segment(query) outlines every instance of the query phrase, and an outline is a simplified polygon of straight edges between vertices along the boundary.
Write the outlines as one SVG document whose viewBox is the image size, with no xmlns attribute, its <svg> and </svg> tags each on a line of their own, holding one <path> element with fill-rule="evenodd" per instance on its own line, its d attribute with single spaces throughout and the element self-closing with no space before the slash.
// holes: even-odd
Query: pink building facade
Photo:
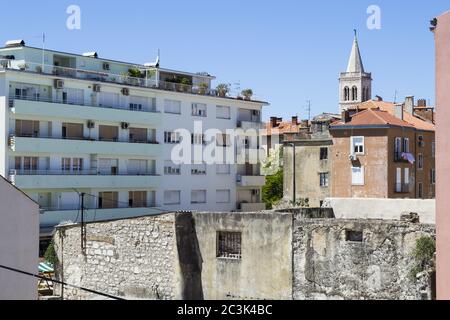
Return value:
<svg viewBox="0 0 450 320">
<path fill-rule="evenodd" d="M 449 196 L 450 190 L 450 105 L 450 11 L 437 18 L 434 32 L 436 45 L 436 98 L 437 120 L 437 171 L 438 175 L 437 184 L 437 218 L 436 222 L 437 226 L 437 296 L 439 300 L 450 300 L 450 198 Z"/>
</svg>

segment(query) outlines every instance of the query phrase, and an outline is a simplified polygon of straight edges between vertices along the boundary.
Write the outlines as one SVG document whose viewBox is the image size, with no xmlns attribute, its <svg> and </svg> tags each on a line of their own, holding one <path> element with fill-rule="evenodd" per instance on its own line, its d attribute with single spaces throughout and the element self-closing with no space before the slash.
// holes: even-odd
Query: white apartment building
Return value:
<svg viewBox="0 0 450 320">
<path fill-rule="evenodd" d="M 40 204 L 43 212 L 41 216 L 41 236 L 51 232 L 54 226 L 64 221 L 80 221 L 81 193 L 85 194 L 84 198 L 85 217 L 87 221 L 127 217 L 177 210 L 208 211 L 252 211 L 265 209 L 261 199 L 261 188 L 266 183 L 260 172 L 259 164 L 204 164 L 175 164 L 171 156 L 173 148 L 181 142 L 175 130 L 184 129 L 194 132 L 195 123 L 200 123 L 203 129 L 262 129 L 261 110 L 268 103 L 220 96 L 212 88 L 213 77 L 207 74 L 199 74 L 161 69 L 159 65 L 149 66 L 102 59 L 95 53 L 80 55 L 27 47 L 23 41 L 10 41 L 0 52 L 0 173 Z M 233 144 L 229 144 L 225 135 L 222 139 L 223 148 L 236 148 L 237 156 L 259 148 L 259 140 L 244 134 Z M 209 143 L 219 143 L 220 138 L 212 142 L 204 141 L 202 134 L 192 134 L 193 147 L 208 148 Z"/>
</svg>

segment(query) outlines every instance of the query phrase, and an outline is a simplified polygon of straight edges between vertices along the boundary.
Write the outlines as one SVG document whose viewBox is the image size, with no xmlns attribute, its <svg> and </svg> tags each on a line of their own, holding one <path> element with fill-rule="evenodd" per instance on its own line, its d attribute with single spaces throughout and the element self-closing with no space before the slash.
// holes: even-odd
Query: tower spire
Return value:
<svg viewBox="0 0 450 320">
<path fill-rule="evenodd" d="M 350 56 L 348 65 L 347 70 L 346 72 L 351 73 L 365 73 L 364 69 L 358 43 L 357 35 L 357 31 L 358 30 L 354 29 L 354 36 L 355 34 L 353 45 Z"/>
</svg>

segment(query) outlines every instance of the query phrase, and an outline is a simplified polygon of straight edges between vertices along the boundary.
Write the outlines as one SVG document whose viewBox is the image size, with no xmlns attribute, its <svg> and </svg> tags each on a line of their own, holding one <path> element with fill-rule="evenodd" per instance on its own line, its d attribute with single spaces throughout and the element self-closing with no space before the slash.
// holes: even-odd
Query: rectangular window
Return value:
<svg viewBox="0 0 450 320">
<path fill-rule="evenodd" d="M 61 170 L 65 172 L 70 172 L 71 168 L 71 158 L 62 158 L 61 161 Z"/>
<path fill-rule="evenodd" d="M 129 175 L 145 175 L 149 173 L 148 166 L 148 160 L 128 160 L 127 165 L 127 171 Z"/>
<path fill-rule="evenodd" d="M 433 140 L 432 145 L 432 157 L 435 158 L 436 154 L 436 144 Z"/>
<path fill-rule="evenodd" d="M 231 146 L 231 139 L 230 135 L 226 134 L 217 134 L 216 138 L 217 146 L 222 147 L 227 147 Z"/>
<path fill-rule="evenodd" d="M 98 205 L 99 209 L 111 209 L 118 208 L 118 192 L 100 192 L 99 195 L 98 201 Z"/>
<path fill-rule="evenodd" d="M 231 166 L 228 164 L 217 164 L 216 170 L 216 174 L 224 175 L 228 175 L 231 174 Z"/>
<path fill-rule="evenodd" d="M 82 172 L 83 170 L 83 158 L 73 158 L 72 161 L 72 171 L 75 172 Z"/>
<path fill-rule="evenodd" d="M 72 139 L 83 139 L 84 137 L 83 128 L 83 124 L 71 123 L 63 123 L 62 126 L 62 136 L 63 138 Z"/>
<path fill-rule="evenodd" d="M 436 183 L 436 171 L 435 169 L 431 169 L 430 172 L 430 181 L 431 185 L 435 185 Z"/>
<path fill-rule="evenodd" d="M 191 143 L 194 145 L 203 145 L 205 141 L 205 137 L 204 134 L 191 134 Z"/>
<path fill-rule="evenodd" d="M 328 160 L 328 148 L 321 148 L 320 151 L 320 160 Z"/>
<path fill-rule="evenodd" d="M 196 103 L 192 103 L 192 116 L 203 117 L 207 117 L 207 106 L 206 104 Z"/>
<path fill-rule="evenodd" d="M 239 260 L 242 259 L 242 232 L 217 232 L 217 258 L 235 259 Z"/>
<path fill-rule="evenodd" d="M 165 113 L 176 114 L 181 114 L 181 101 L 173 100 L 166 99 L 165 101 L 164 99 L 164 111 Z"/>
<path fill-rule="evenodd" d="M 228 106 L 216 106 L 216 118 L 219 119 L 224 119 L 228 120 L 231 119 L 231 108 Z"/>
<path fill-rule="evenodd" d="M 346 233 L 346 241 L 349 242 L 363 242 L 364 240 L 364 233 L 361 231 L 353 231 L 347 230 Z"/>
<path fill-rule="evenodd" d="M 145 191 L 130 191 L 129 194 L 129 207 L 134 208 L 143 208 L 147 207 L 147 192 Z"/>
<path fill-rule="evenodd" d="M 132 143 L 147 143 L 148 139 L 148 130 L 144 128 L 129 128 L 129 141 Z"/>
<path fill-rule="evenodd" d="M 165 161 L 164 171 L 165 175 L 181 175 L 181 165 L 177 165 L 172 162 L 173 161 L 167 160 L 169 161 Z"/>
<path fill-rule="evenodd" d="M 62 103 L 67 104 L 80 105 L 84 105 L 84 91 L 81 89 L 68 88 L 64 88 L 62 94 L 63 99 Z"/>
<path fill-rule="evenodd" d="M 207 193 L 207 191 L 205 190 L 195 190 L 191 191 L 191 203 L 194 204 L 205 204 L 207 201 L 206 197 Z"/>
<path fill-rule="evenodd" d="M 132 110 L 137 111 L 141 111 L 147 109 L 148 101 L 148 99 L 144 97 L 134 96 L 130 96 L 129 99 L 129 109 Z"/>
<path fill-rule="evenodd" d="M 423 154 L 419 154 L 418 157 L 418 168 L 419 170 L 423 170 L 424 166 L 424 159 Z"/>
<path fill-rule="evenodd" d="M 409 153 L 410 151 L 410 143 L 409 138 L 404 138 L 403 141 L 403 152 L 405 153 Z"/>
<path fill-rule="evenodd" d="M 410 180 L 410 170 L 409 168 L 405 168 L 404 171 L 404 182 L 405 186 L 409 186 Z"/>
<path fill-rule="evenodd" d="M 98 93 L 98 105 L 101 107 L 117 108 L 120 104 L 120 100 L 119 95 L 118 93 L 102 92 Z"/>
<path fill-rule="evenodd" d="M 193 166 L 192 164 L 191 173 L 193 175 L 206 175 L 207 173 L 207 168 L 206 164 L 194 164 Z"/>
<path fill-rule="evenodd" d="M 40 160 L 36 157 L 24 157 L 23 160 L 23 167 L 24 171 L 37 171 L 38 169 L 38 160 Z"/>
<path fill-rule="evenodd" d="M 425 147 L 425 143 L 424 138 L 421 134 L 419 137 L 418 135 L 418 144 L 419 148 L 423 148 Z"/>
<path fill-rule="evenodd" d="M 418 184 L 418 198 L 421 199 L 422 199 L 424 194 L 423 189 L 423 184 L 424 183 L 420 182 Z"/>
<path fill-rule="evenodd" d="M 231 202 L 231 194 L 230 190 L 217 190 L 216 193 L 216 203 L 219 204 L 226 204 Z"/>
<path fill-rule="evenodd" d="M 179 205 L 181 202 L 181 191 L 165 191 L 164 194 L 164 204 L 167 205 Z"/>
<path fill-rule="evenodd" d="M 16 120 L 15 123 L 15 132 L 16 136 L 21 137 L 39 137 L 40 128 L 40 124 L 39 121 L 23 120 Z"/>
<path fill-rule="evenodd" d="M 100 125 L 99 128 L 99 140 L 104 141 L 109 141 L 116 142 L 118 141 L 119 133 L 119 127 L 113 126 Z"/>
<path fill-rule="evenodd" d="M 119 160 L 118 159 L 104 158 L 99 158 L 98 161 L 98 173 L 101 175 L 117 175 L 118 173 Z"/>
<path fill-rule="evenodd" d="M 363 185 L 365 184 L 364 173 L 364 167 L 352 167 L 352 185 Z"/>
<path fill-rule="evenodd" d="M 364 155 L 365 151 L 364 142 L 364 137 L 351 137 L 351 154 L 356 155 Z"/>
<path fill-rule="evenodd" d="M 320 187 L 329 187 L 329 173 L 320 173 Z"/>
<path fill-rule="evenodd" d="M 180 143 L 181 140 L 180 135 L 178 132 L 165 132 L 164 135 L 164 142 L 167 144 L 176 144 Z"/>
<path fill-rule="evenodd" d="M 401 168 L 397 168 L 396 173 L 396 191 L 397 193 L 401 193 L 403 188 L 402 187 L 402 170 Z"/>
</svg>

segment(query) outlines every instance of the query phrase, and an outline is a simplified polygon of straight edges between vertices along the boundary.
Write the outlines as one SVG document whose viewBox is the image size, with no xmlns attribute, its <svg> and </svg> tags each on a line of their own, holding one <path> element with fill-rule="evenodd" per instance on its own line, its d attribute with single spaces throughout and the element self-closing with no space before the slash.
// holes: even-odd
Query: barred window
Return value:
<svg viewBox="0 0 450 320">
<path fill-rule="evenodd" d="M 241 248 L 242 236 L 241 232 L 218 232 L 217 237 L 217 257 L 219 258 L 236 259 L 240 260 L 242 257 L 241 252 Z"/>
</svg>

